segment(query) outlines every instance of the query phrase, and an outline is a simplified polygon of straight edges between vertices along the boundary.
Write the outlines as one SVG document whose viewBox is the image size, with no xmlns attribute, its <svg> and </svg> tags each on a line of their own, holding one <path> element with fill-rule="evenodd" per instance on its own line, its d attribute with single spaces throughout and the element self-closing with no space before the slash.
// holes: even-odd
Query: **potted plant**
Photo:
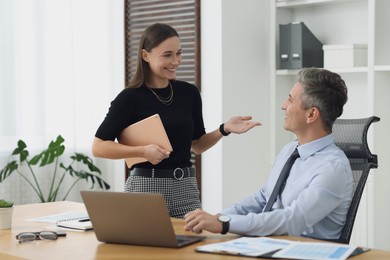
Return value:
<svg viewBox="0 0 390 260">
<path fill-rule="evenodd" d="M 30 159 L 26 143 L 21 140 L 18 141 L 17 146 L 10 156 L 11 159 L 0 172 L 0 183 L 15 172 L 29 184 L 42 202 L 52 202 L 57 200 L 57 196 L 61 186 L 64 184 L 64 180 L 67 176 L 72 178 L 73 182 L 70 186 L 62 199 L 65 200 L 70 192 L 79 181 L 83 180 L 92 184 L 91 189 L 96 183 L 102 189 L 109 189 L 111 186 L 100 177 L 101 173 L 100 169 L 95 165 L 90 157 L 81 153 L 75 153 L 70 156 L 71 162 L 68 166 L 59 161 L 65 150 L 64 139 L 60 134 L 55 141 L 51 141 L 47 148 Z M 42 174 L 43 170 L 38 173 L 38 168 L 43 168 L 47 167 L 45 172 L 49 173 L 50 183 L 50 187 L 47 196 L 45 196 L 38 178 L 38 174 Z"/>
<path fill-rule="evenodd" d="M 11 229 L 12 225 L 12 220 L 13 206 L 13 202 L 10 202 L 3 199 L 0 199 L 0 230 L 3 229 Z"/>
</svg>

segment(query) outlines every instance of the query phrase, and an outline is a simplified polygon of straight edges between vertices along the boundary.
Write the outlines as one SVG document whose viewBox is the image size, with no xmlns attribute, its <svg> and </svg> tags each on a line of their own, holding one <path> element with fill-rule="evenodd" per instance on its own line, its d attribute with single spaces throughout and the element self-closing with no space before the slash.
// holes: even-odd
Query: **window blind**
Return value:
<svg viewBox="0 0 390 260">
<path fill-rule="evenodd" d="M 154 23 L 167 23 L 176 29 L 180 37 L 183 53 L 182 52 L 183 61 L 177 72 L 177 79 L 189 82 L 200 88 L 200 79 L 199 66 L 200 62 L 199 47 L 200 37 L 199 18 L 199 0 L 127 0 L 126 3 L 126 56 L 126 83 L 128 83 L 135 72 L 137 59 L 138 43 L 142 33 L 148 26 Z"/>
</svg>

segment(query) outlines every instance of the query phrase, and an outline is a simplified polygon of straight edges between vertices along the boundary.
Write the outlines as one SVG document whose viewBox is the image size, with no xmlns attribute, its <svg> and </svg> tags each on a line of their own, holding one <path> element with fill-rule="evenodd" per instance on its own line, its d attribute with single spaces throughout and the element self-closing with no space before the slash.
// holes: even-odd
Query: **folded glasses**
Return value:
<svg viewBox="0 0 390 260">
<path fill-rule="evenodd" d="M 16 235 L 16 239 L 18 239 L 20 244 L 21 243 L 28 242 L 36 240 L 55 240 L 59 237 L 57 236 L 64 236 L 65 234 L 66 233 L 57 234 L 57 232 L 51 231 L 41 231 L 39 232 L 23 232 Z"/>
</svg>

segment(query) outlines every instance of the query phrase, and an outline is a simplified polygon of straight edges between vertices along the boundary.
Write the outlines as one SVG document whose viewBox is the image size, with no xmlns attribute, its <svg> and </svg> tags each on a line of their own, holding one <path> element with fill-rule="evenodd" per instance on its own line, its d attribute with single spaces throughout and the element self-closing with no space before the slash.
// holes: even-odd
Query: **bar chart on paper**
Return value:
<svg viewBox="0 0 390 260">
<path fill-rule="evenodd" d="M 273 257 L 287 258 L 296 259 L 311 259 L 324 260 L 347 259 L 355 249 L 356 247 L 348 245 L 329 244 L 319 243 L 295 243 L 290 246 L 285 248 L 273 255 Z"/>
</svg>

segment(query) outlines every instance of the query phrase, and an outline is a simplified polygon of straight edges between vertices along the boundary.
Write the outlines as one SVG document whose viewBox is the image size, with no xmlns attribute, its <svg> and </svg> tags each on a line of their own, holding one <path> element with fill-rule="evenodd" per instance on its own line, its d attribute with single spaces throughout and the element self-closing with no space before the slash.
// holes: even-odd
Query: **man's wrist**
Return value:
<svg viewBox="0 0 390 260">
<path fill-rule="evenodd" d="M 231 218 L 229 216 L 223 215 L 218 215 L 218 219 L 220 223 L 221 221 L 222 227 L 222 229 L 221 234 L 225 234 L 229 231 L 230 227 L 230 222 Z"/>
<path fill-rule="evenodd" d="M 219 128 L 219 130 L 223 136 L 227 136 L 232 132 L 226 132 L 224 127 L 224 123 L 222 123 Z"/>
</svg>

